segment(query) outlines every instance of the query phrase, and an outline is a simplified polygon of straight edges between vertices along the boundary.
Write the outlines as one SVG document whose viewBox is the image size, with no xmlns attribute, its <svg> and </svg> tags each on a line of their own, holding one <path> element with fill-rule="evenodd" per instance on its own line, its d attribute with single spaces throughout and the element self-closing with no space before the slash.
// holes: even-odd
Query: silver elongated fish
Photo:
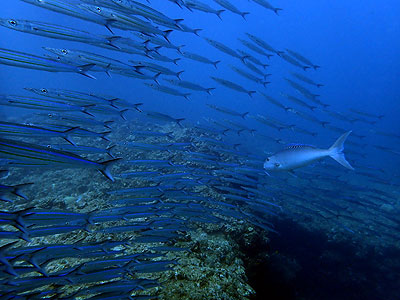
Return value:
<svg viewBox="0 0 400 300">
<path fill-rule="evenodd" d="M 110 166 L 122 158 L 118 158 L 102 162 L 97 162 L 86 159 L 73 153 L 50 149 L 47 147 L 29 143 L 7 139 L 0 138 L 0 157 L 8 159 L 17 159 L 18 161 L 12 165 L 15 167 L 35 166 L 39 167 L 62 168 L 77 168 L 96 169 L 113 182 L 114 180 L 110 172 Z"/>
<path fill-rule="evenodd" d="M 95 77 L 87 73 L 88 70 L 92 68 L 95 64 L 90 64 L 79 66 L 74 66 L 58 62 L 38 56 L 26 53 L 8 49 L 0 48 L 0 64 L 32 69 L 41 70 L 51 72 L 74 72 L 85 76 L 93 79 L 97 79 Z"/>
<path fill-rule="evenodd" d="M 211 13 L 217 15 L 221 20 L 221 13 L 225 11 L 226 10 L 218 10 L 214 9 L 207 4 L 196 0 L 186 0 L 184 3 L 185 6 L 190 10 L 194 9 L 195 10 L 202 11 L 207 13 Z"/>
<path fill-rule="evenodd" d="M 289 49 L 286 49 L 286 50 L 290 55 L 294 57 L 298 60 L 304 63 L 309 66 L 314 68 L 316 71 L 319 67 L 320 69 L 320 66 L 313 64 L 310 60 L 306 58 L 302 55 L 297 52 L 294 51 Z"/>
<path fill-rule="evenodd" d="M 105 7 L 94 6 L 87 4 L 79 4 L 79 7 L 98 15 L 104 18 L 106 25 L 110 26 L 111 25 L 118 28 L 125 30 L 131 30 L 140 32 L 148 34 L 154 34 L 163 36 L 166 40 L 172 30 L 167 30 L 163 31 L 154 26 L 150 23 L 131 15 L 127 15 L 118 11 Z"/>
<path fill-rule="evenodd" d="M 71 103 L 63 102 L 54 100 L 29 97 L 24 96 L 12 95 L 0 95 L 0 105 L 7 106 L 18 107 L 27 109 L 42 110 L 53 112 L 55 111 L 62 112 L 81 112 L 86 114 L 91 115 L 87 110 L 87 106 L 83 105 L 78 105 Z"/>
<path fill-rule="evenodd" d="M 305 71 L 311 67 L 302 64 L 297 60 L 290 56 L 285 53 L 281 53 L 280 56 L 283 59 L 293 65 L 303 69 Z"/>
<path fill-rule="evenodd" d="M 246 93 L 251 97 L 253 96 L 251 95 L 257 92 L 255 91 L 248 90 L 237 84 L 231 81 L 216 77 L 211 76 L 211 78 L 222 85 L 223 85 L 231 89 L 241 92 Z"/>
<path fill-rule="evenodd" d="M 319 88 L 320 87 L 324 85 L 322 84 L 316 83 L 316 82 L 309 78 L 301 74 L 292 72 L 291 74 L 298 79 L 302 81 L 311 85 L 313 85 Z"/>
<path fill-rule="evenodd" d="M 16 123 L 10 122 L 0 121 L 0 132 L 1 136 L 13 136 L 30 138 L 41 137 L 51 138 L 52 137 L 58 137 L 62 138 L 72 145 L 76 144 L 70 139 L 70 135 L 77 131 L 80 127 L 70 127 L 63 131 L 54 130 L 47 128 L 35 126 Z"/>
<path fill-rule="evenodd" d="M 77 3 L 71 1 L 59 0 L 21 0 L 24 2 L 40 7 L 56 12 L 67 15 L 82 19 L 88 21 L 103 25 L 112 33 L 113 33 L 109 26 L 107 21 L 103 18 L 95 14 L 85 11 L 78 7 Z"/>
<path fill-rule="evenodd" d="M 146 83 L 144 84 L 158 91 L 169 94 L 177 96 L 181 96 L 188 100 L 189 100 L 190 93 L 183 93 L 173 88 L 167 87 L 169 86 L 158 85 L 150 83 Z"/>
<path fill-rule="evenodd" d="M 264 77 L 264 79 L 268 76 L 259 69 L 254 65 L 251 63 L 247 61 L 245 61 L 244 64 L 247 68 L 260 75 Z"/>
<path fill-rule="evenodd" d="M 298 98 L 291 95 L 284 93 L 282 93 L 280 94 L 289 100 L 299 105 L 307 108 L 313 111 L 318 107 L 310 105 L 309 104 L 302 100 Z"/>
<path fill-rule="evenodd" d="M 343 166 L 349 169 L 354 170 L 354 169 L 346 160 L 343 152 L 344 146 L 344 142 L 352 131 L 348 131 L 338 138 L 334 144 L 329 149 L 321 149 L 306 145 L 297 145 L 291 146 L 267 158 L 264 163 L 264 170 L 275 170 L 290 171 L 307 165 L 326 157 L 331 157 Z"/>
<path fill-rule="evenodd" d="M 195 53 L 184 51 L 183 53 L 182 51 L 182 55 L 187 58 L 193 60 L 204 63 L 208 64 L 212 64 L 217 70 L 217 64 L 221 62 L 219 60 L 213 61 L 209 59 L 208 58 Z"/>
<path fill-rule="evenodd" d="M 248 52 L 239 49 L 236 51 L 246 57 L 247 60 L 253 62 L 253 63 L 263 67 L 264 69 L 270 65 L 266 64 L 265 64 L 255 57 L 249 54 Z M 271 54 L 270 56 L 272 56 Z"/>
<path fill-rule="evenodd" d="M 229 55 L 240 59 L 243 61 L 246 57 L 244 57 L 240 55 L 234 50 L 230 48 L 222 43 L 218 42 L 218 41 L 207 38 L 204 39 L 210 44 L 210 45 L 219 50 Z"/>
<path fill-rule="evenodd" d="M 165 39 L 158 36 L 149 36 L 142 33 L 136 32 L 132 32 L 133 35 L 138 38 L 144 41 L 142 43 L 132 40 L 132 42 L 137 43 L 137 44 L 140 48 L 144 48 L 147 49 L 147 53 L 149 51 L 153 51 L 157 52 L 157 50 L 161 47 L 163 47 L 177 50 L 180 53 L 182 53 L 180 49 L 186 45 L 175 45 L 171 42 L 167 42 Z M 151 49 L 148 48 L 148 43 L 150 43 L 156 45 L 156 46 Z"/>
<path fill-rule="evenodd" d="M 109 36 L 109 37 L 97 35 L 89 32 L 76 29 L 59 25 L 41 22 L 28 20 L 6 19 L 0 18 L 0 25 L 10 29 L 36 35 L 57 39 L 68 40 L 85 43 L 96 45 L 104 45 L 118 49 L 120 48 L 113 44 L 112 41 L 120 38 L 116 36 Z"/>
<path fill-rule="evenodd" d="M 254 75 L 234 66 L 230 66 L 232 70 L 233 70 L 240 75 L 253 81 L 257 83 L 262 84 L 263 84 L 265 88 L 266 86 L 269 82 L 257 77 L 257 76 Z"/>
<path fill-rule="evenodd" d="M 101 55 L 85 51 L 70 49 L 53 48 L 49 47 L 43 47 L 43 49 L 57 56 L 61 62 L 65 62 L 72 65 L 76 65 L 95 64 L 95 70 L 105 71 L 108 75 L 110 71 L 122 71 L 127 72 L 131 71 L 138 72 L 140 75 L 139 69 L 143 66 L 130 66 L 130 65 L 118 60 Z"/>
<path fill-rule="evenodd" d="M 163 121 L 169 122 L 173 122 L 177 123 L 181 128 L 182 126 L 181 122 L 185 120 L 185 118 L 175 118 L 166 114 L 154 111 L 144 111 L 147 116 L 151 118 Z"/>
<path fill-rule="evenodd" d="M 135 15 L 139 15 L 145 18 L 145 19 L 149 19 L 158 24 L 166 26 L 172 28 L 179 29 L 179 23 L 183 19 L 177 19 L 175 20 L 168 17 L 162 13 L 146 5 L 136 1 L 124 0 L 111 0 L 111 2 L 123 9 L 120 11 L 124 11 L 127 13 Z"/>
<path fill-rule="evenodd" d="M 203 91 L 211 95 L 211 91 L 215 89 L 216 88 L 207 88 L 195 83 L 183 80 L 165 79 L 164 80 L 174 85 L 184 88 L 197 91 Z"/>
<path fill-rule="evenodd" d="M 238 9 L 238 8 L 228 1 L 226 0 L 213 0 L 221 6 L 234 13 L 240 15 L 245 19 L 245 16 L 250 13 L 248 12 L 243 12 Z"/>
<path fill-rule="evenodd" d="M 246 33 L 246 34 L 249 38 L 251 40 L 255 43 L 259 45 L 261 47 L 268 51 L 275 53 L 278 55 L 279 55 L 283 52 L 277 50 L 267 43 L 265 40 L 261 39 L 261 38 L 249 33 Z"/>
<path fill-rule="evenodd" d="M 293 108 L 286 106 L 279 101 L 272 97 L 264 93 L 259 91 L 260 94 L 268 101 L 278 107 L 284 110 L 285 111 L 289 111 Z"/>
<path fill-rule="evenodd" d="M 262 49 L 256 45 L 246 40 L 239 38 L 238 39 L 244 46 L 253 51 L 261 55 L 266 56 L 269 60 L 271 56 L 274 56 L 271 54 L 266 53 L 263 49 Z"/>
<path fill-rule="evenodd" d="M 184 71 L 184 70 L 177 72 L 173 71 L 166 67 L 153 63 L 145 61 L 140 61 L 130 60 L 128 61 L 132 63 L 136 66 L 142 67 L 149 70 L 149 71 L 157 73 L 161 73 L 164 75 L 176 76 L 179 80 L 181 79 L 180 76 Z"/>
<path fill-rule="evenodd" d="M 274 11 L 276 15 L 277 14 L 278 16 L 278 12 L 283 9 L 279 8 L 277 8 L 270 4 L 268 1 L 264 0 L 251 0 L 254 2 L 262 6 L 267 9 Z"/>
<path fill-rule="evenodd" d="M 248 112 L 243 112 L 245 113 L 239 112 L 238 112 L 229 108 L 224 107 L 220 106 L 217 106 L 213 104 L 205 104 L 209 107 L 215 110 L 229 115 L 242 117 L 244 119 L 250 113 Z"/>
</svg>

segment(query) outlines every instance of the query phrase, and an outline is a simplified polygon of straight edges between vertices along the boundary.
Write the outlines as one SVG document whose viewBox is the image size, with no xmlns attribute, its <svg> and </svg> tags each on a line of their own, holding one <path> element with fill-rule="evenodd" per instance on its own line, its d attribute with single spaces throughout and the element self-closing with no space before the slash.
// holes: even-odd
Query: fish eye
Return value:
<svg viewBox="0 0 400 300">
<path fill-rule="evenodd" d="M 96 10 L 100 12 L 101 12 L 101 8 L 100 7 L 96 7 Z"/>
<path fill-rule="evenodd" d="M 43 88 L 39 91 L 42 93 L 48 93 L 47 89 Z"/>
<path fill-rule="evenodd" d="M 9 20 L 8 23 L 13 26 L 16 26 L 17 24 L 18 23 L 14 20 Z"/>
<path fill-rule="evenodd" d="M 48 145 L 45 147 L 50 148 L 51 148 L 51 145 Z"/>
<path fill-rule="evenodd" d="M 266 157 L 266 161 L 269 161 L 271 159 L 267 158 Z"/>
<path fill-rule="evenodd" d="M 274 167 L 279 167 L 281 165 L 278 163 L 273 164 L 276 166 Z"/>
<path fill-rule="evenodd" d="M 69 52 L 65 49 L 63 49 L 60 51 L 64 54 L 67 54 Z"/>
</svg>

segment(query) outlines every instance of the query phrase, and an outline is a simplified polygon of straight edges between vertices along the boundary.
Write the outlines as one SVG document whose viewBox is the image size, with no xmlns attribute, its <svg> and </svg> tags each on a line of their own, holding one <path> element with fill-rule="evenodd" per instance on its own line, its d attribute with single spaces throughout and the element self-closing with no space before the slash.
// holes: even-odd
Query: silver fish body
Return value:
<svg viewBox="0 0 400 300">
<path fill-rule="evenodd" d="M 330 148 L 326 149 L 315 148 L 315 147 L 304 145 L 297 145 L 291 146 L 267 158 L 264 163 L 264 170 L 290 171 L 310 164 L 326 157 L 331 157 L 346 168 L 353 170 L 353 167 L 349 164 L 345 158 L 343 151 L 344 146 L 343 145 L 346 139 L 351 132 L 349 131 L 340 136 L 334 144 Z"/>
</svg>

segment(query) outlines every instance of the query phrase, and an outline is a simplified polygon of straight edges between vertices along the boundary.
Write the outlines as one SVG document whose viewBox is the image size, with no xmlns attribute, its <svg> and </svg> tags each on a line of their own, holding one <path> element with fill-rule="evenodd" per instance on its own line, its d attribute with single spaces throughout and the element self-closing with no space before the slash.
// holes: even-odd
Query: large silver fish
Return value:
<svg viewBox="0 0 400 300">
<path fill-rule="evenodd" d="M 120 47 L 113 45 L 112 41 L 121 37 L 113 36 L 107 37 L 94 34 L 89 32 L 68 27 L 59 25 L 41 22 L 26 20 L 10 19 L 6 19 L 0 18 L 0 25 L 10 29 L 23 32 L 46 37 L 65 40 L 72 40 L 72 41 L 85 43 L 97 45 L 102 45 L 108 47 L 113 47 L 118 50 Z"/>
<path fill-rule="evenodd" d="M 343 151 L 344 147 L 344 143 L 351 131 L 348 131 L 337 139 L 335 143 L 329 149 L 321 149 L 306 145 L 299 145 L 291 146 L 267 158 L 264 163 L 264 170 L 290 171 L 307 165 L 326 157 L 331 157 L 343 166 L 354 171 L 354 168 L 346 161 Z"/>
</svg>

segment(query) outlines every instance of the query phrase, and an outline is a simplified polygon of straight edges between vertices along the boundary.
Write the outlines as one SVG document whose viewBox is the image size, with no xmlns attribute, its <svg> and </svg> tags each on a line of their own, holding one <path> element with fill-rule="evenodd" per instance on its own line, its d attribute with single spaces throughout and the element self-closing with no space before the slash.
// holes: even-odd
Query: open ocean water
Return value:
<svg viewBox="0 0 400 300">
<path fill-rule="evenodd" d="M 2 0 L 0 17 L 0 299 L 168 299 L 379 300 L 400 299 L 400 18 L 400 4 L 395 0 L 354 2 L 349 1 L 183 0 Z"/>
</svg>

